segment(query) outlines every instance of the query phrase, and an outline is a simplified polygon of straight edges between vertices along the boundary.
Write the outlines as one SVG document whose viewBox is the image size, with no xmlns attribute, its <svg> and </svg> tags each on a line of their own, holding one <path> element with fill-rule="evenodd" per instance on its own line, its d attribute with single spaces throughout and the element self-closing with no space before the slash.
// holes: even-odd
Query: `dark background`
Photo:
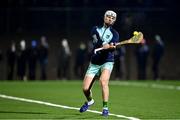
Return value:
<svg viewBox="0 0 180 120">
<path fill-rule="evenodd" d="M 180 69 L 179 65 L 180 57 L 179 53 L 180 49 L 179 34 L 179 13 L 178 4 L 177 0 L 28 0 L 2 0 L 0 3 L 0 49 L 2 53 L 3 58 L 0 64 L 0 79 L 6 79 L 6 50 L 12 39 L 18 42 L 22 39 L 26 39 L 27 43 L 34 39 L 39 40 L 42 35 L 47 36 L 49 48 L 48 79 L 56 79 L 57 75 L 56 70 L 57 63 L 56 52 L 60 46 L 62 38 L 66 38 L 69 40 L 71 51 L 72 51 L 71 64 L 69 74 L 73 80 L 73 77 L 74 55 L 80 41 L 87 43 L 90 39 L 89 33 L 93 25 L 102 25 L 104 12 L 109 9 L 114 10 L 118 15 L 114 28 L 119 32 L 121 40 L 129 38 L 134 30 L 142 31 L 151 49 L 153 39 L 155 34 L 160 34 L 165 43 L 165 54 L 161 62 L 160 70 L 162 79 L 180 79 Z M 137 79 L 136 74 L 137 71 L 136 66 L 134 51 L 134 46 L 127 46 L 126 63 L 126 79 Z M 147 72 L 148 79 L 152 79 L 151 66 L 151 60 L 149 57 L 148 62 L 148 74 Z M 126 19 L 130 19 L 130 23 L 127 22 Z M 38 69 L 36 74 L 39 74 Z"/>
</svg>

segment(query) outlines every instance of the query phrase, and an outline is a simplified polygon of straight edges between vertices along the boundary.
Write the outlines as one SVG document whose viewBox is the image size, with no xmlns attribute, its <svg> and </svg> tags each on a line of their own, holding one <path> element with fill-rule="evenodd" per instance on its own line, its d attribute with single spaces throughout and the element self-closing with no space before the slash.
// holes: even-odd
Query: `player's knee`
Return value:
<svg viewBox="0 0 180 120">
<path fill-rule="evenodd" d="M 89 88 L 87 87 L 83 87 L 83 91 L 84 93 L 89 91 Z"/>
<path fill-rule="evenodd" d="M 104 87 L 108 86 L 108 82 L 105 80 L 100 80 L 101 86 Z"/>
</svg>

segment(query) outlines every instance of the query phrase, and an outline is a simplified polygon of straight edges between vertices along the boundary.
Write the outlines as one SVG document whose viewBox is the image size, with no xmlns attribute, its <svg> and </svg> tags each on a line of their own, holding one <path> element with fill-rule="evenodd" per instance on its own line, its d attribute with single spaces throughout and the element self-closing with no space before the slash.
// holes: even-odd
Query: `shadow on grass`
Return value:
<svg viewBox="0 0 180 120">
<path fill-rule="evenodd" d="M 102 117 L 100 114 L 92 115 L 94 114 L 86 114 L 78 113 L 74 113 L 76 114 L 71 114 L 64 116 L 60 116 L 52 119 L 105 119 L 103 118 Z"/>
</svg>

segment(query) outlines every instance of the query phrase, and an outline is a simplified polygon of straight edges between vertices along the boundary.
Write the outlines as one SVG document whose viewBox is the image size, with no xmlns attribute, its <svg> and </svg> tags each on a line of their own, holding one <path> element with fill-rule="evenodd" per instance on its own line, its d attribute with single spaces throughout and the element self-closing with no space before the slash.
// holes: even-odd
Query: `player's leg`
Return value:
<svg viewBox="0 0 180 120">
<path fill-rule="evenodd" d="M 110 75 L 110 71 L 107 69 L 103 69 L 102 74 L 101 72 L 100 83 L 102 88 L 102 92 L 103 106 L 103 110 L 102 115 L 107 116 L 109 112 L 108 110 L 108 106 L 109 92 L 109 86 L 108 86 Z"/>
<path fill-rule="evenodd" d="M 91 89 L 94 82 L 94 78 L 93 80 L 94 77 L 98 72 L 100 68 L 101 67 L 96 65 L 90 64 L 87 71 L 83 81 L 83 88 L 82 86 L 84 94 L 85 95 L 87 99 L 87 103 L 86 101 L 83 106 L 80 108 L 80 112 L 85 112 L 89 107 L 90 106 L 93 104 L 94 104 L 94 99 L 93 101 Z"/>
<path fill-rule="evenodd" d="M 104 116 L 108 116 L 109 112 L 108 107 L 109 93 L 109 81 L 113 66 L 113 63 L 112 62 L 108 62 L 106 63 L 102 66 L 102 70 L 100 78 L 100 83 L 102 88 L 102 92 L 103 106 L 103 110 L 102 115 Z"/>
<path fill-rule="evenodd" d="M 90 101 L 92 100 L 92 94 L 91 89 L 94 82 L 94 78 L 93 80 L 94 77 L 90 76 L 85 76 L 83 83 L 83 89 L 84 95 L 85 95 L 87 100 Z"/>
<path fill-rule="evenodd" d="M 91 89 L 93 82 L 93 77 L 91 76 L 85 76 L 84 80 L 83 81 L 83 91 L 85 96 L 87 100 L 82 106 L 79 111 L 81 112 L 85 112 L 90 106 L 94 104 L 94 99 L 93 101 Z"/>
</svg>

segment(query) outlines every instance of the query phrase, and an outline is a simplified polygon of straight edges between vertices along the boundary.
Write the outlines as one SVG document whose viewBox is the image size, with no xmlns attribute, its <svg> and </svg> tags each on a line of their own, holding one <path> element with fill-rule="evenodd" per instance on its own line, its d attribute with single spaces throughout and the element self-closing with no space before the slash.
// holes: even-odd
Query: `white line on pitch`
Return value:
<svg viewBox="0 0 180 120">
<path fill-rule="evenodd" d="M 35 100 L 23 98 L 11 96 L 0 94 L 1 99 L 2 98 L 14 100 L 26 102 L 33 103 L 42 104 L 48 106 L 58 107 L 68 109 L 75 110 L 79 110 L 79 108 L 67 106 L 63 105 L 55 104 L 47 102 L 39 101 L 40 100 Z M 110 113 L 109 115 L 111 116 L 115 116 L 120 118 L 124 118 L 130 120 L 141 120 L 138 118 L 133 117 L 129 117 L 122 115 L 114 114 Z M 86 110 L 89 112 L 100 114 L 102 113 L 100 111 L 90 110 Z"/>
<path fill-rule="evenodd" d="M 119 82 L 114 81 L 110 82 L 110 85 L 115 85 L 128 86 L 143 87 L 147 87 L 154 88 L 163 89 L 176 90 L 180 90 L 180 86 L 168 85 L 159 84 L 153 83 L 145 83 L 131 82 Z"/>
</svg>

